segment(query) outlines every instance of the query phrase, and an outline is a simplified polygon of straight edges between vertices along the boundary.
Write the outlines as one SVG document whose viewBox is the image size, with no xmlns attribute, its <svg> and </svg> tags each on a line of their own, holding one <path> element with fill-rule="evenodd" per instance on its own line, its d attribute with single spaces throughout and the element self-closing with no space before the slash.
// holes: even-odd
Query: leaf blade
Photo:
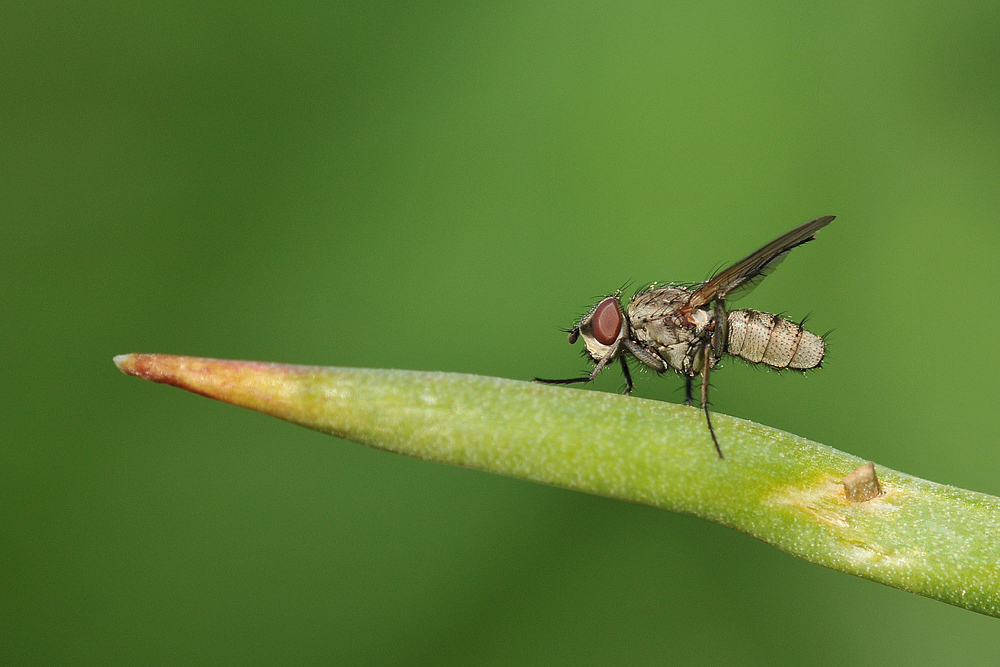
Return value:
<svg viewBox="0 0 1000 667">
<path fill-rule="evenodd" d="M 725 415 L 713 415 L 718 435 L 726 447 L 726 459 L 718 460 L 699 409 L 631 397 L 482 376 L 390 370 L 314 367 L 135 353 L 114 358 L 123 372 L 258 411 L 361 444 L 437 462 L 463 466 L 701 516 L 746 533 L 806 560 L 986 614 L 1000 617 L 1000 499 L 923 480 L 881 467 L 877 468 L 885 493 L 869 502 L 853 503 L 845 498 L 841 480 L 865 460 L 787 433 Z"/>
</svg>

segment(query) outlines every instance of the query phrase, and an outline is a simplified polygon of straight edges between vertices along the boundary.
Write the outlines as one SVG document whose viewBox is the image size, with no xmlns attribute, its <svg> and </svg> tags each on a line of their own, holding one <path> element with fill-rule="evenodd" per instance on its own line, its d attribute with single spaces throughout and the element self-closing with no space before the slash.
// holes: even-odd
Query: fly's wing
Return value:
<svg viewBox="0 0 1000 667">
<path fill-rule="evenodd" d="M 721 272 L 695 289 L 686 308 L 697 308 L 717 298 L 723 298 L 727 301 L 733 301 L 743 297 L 772 272 L 792 249 L 814 239 L 817 231 L 834 220 L 835 216 L 824 216 L 811 221 L 785 234 Z"/>
</svg>

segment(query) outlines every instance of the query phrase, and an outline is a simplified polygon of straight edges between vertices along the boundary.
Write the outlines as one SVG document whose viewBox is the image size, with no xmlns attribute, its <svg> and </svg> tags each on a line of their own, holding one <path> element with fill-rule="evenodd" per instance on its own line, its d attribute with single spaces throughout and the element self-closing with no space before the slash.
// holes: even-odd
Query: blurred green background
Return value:
<svg viewBox="0 0 1000 667">
<path fill-rule="evenodd" d="M 922 477 L 1000 495 L 996 425 L 1000 268 L 1000 3 L 777 3 L 749 10 L 741 3 L 168 3 L 134 2 L 8 3 L 0 12 L 0 151 L 3 384 L 0 488 L 0 662 L 19 663 L 637 664 L 691 662 L 840 664 L 861 652 L 883 664 L 994 664 L 1000 649 L 999 621 L 801 562 L 739 533 L 689 517 L 386 454 L 118 373 L 110 357 L 124 352 L 157 352 L 312 364 L 442 370 L 517 378 L 572 376 L 588 366 L 559 330 L 623 282 L 698 281 L 794 226 L 825 213 L 840 217 L 740 305 L 811 318 L 816 332 L 834 329 L 824 370 L 806 377 L 765 372 L 732 362 L 713 376 L 715 409 L 772 425 Z M 636 395 L 679 402 L 683 381 L 642 374 Z M 618 370 L 600 377 L 596 390 L 618 391 Z"/>
</svg>

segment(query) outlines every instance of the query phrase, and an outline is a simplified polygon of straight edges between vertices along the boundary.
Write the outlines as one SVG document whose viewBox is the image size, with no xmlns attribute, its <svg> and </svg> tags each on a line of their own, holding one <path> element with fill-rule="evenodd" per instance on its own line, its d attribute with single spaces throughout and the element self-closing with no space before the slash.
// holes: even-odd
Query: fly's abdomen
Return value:
<svg viewBox="0 0 1000 667">
<path fill-rule="evenodd" d="M 744 309 L 728 312 L 728 330 L 727 353 L 755 364 L 762 363 L 777 369 L 808 370 L 819 366 L 825 353 L 825 343 L 822 338 L 804 329 L 801 325 L 773 314 Z"/>
</svg>

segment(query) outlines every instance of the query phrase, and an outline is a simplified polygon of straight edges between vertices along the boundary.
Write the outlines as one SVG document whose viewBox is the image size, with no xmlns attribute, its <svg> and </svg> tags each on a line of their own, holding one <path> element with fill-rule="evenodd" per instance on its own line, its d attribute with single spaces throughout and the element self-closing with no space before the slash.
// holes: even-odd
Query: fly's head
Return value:
<svg viewBox="0 0 1000 667">
<path fill-rule="evenodd" d="M 621 341 L 629 335 L 629 328 L 617 294 L 607 297 L 602 300 L 581 320 L 579 324 L 569 331 L 568 341 L 573 345 L 579 337 L 583 338 L 588 354 L 596 361 L 606 358 L 615 353 Z"/>
</svg>

